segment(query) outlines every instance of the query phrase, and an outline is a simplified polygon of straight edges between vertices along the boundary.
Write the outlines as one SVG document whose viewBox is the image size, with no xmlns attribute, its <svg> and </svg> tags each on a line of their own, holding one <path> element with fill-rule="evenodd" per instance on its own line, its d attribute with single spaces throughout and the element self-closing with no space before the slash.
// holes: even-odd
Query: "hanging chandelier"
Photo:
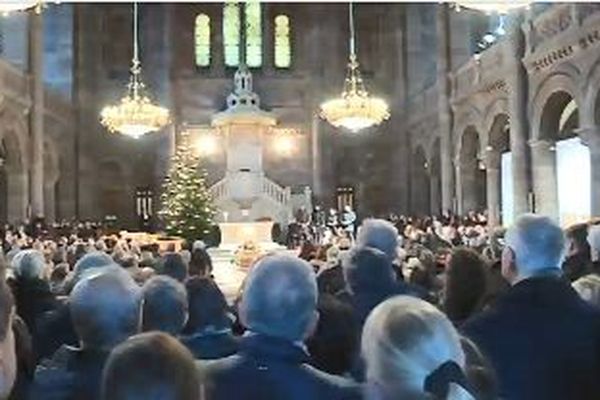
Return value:
<svg viewBox="0 0 600 400">
<path fill-rule="evenodd" d="M 358 60 L 355 49 L 355 34 L 353 14 L 353 4 L 349 3 L 349 10 L 350 40 L 350 53 L 349 58 L 348 71 L 341 96 L 337 98 L 329 100 L 321 104 L 320 116 L 336 127 L 342 127 L 354 132 L 379 124 L 390 117 L 388 104 L 383 99 L 370 96 L 366 89 L 365 85 L 360 73 Z"/>
<path fill-rule="evenodd" d="M 0 3 L 0 13 L 7 14 L 11 12 L 20 11 L 26 11 L 34 8 L 38 14 L 41 10 L 42 4 L 42 0 L 2 0 Z"/>
<path fill-rule="evenodd" d="M 507 14 L 512 11 L 521 8 L 530 6 L 531 1 L 519 0 L 491 1 L 476 1 L 464 0 L 455 2 L 455 7 L 458 12 L 462 8 L 466 8 L 484 12 L 488 14 L 496 13 L 499 14 Z"/>
<path fill-rule="evenodd" d="M 141 63 L 139 59 L 138 36 L 138 6 L 135 2 L 133 6 L 134 11 L 133 46 L 134 50 L 133 55 L 130 80 L 128 85 L 126 94 L 117 105 L 107 106 L 102 109 L 101 114 L 101 124 L 107 128 L 110 132 L 117 132 L 133 138 L 138 138 L 147 133 L 159 130 L 165 126 L 170 122 L 169 111 L 162 107 L 153 104 L 150 99 L 145 93 L 145 86 L 141 78 Z"/>
</svg>

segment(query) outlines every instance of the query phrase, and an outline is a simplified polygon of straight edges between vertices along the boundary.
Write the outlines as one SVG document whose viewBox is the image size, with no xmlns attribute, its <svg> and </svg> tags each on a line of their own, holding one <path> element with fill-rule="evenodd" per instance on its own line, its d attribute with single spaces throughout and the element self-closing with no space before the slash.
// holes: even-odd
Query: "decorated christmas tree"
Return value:
<svg viewBox="0 0 600 400">
<path fill-rule="evenodd" d="M 165 180 L 161 197 L 161 208 L 160 215 L 165 225 L 167 235 L 177 236 L 185 239 L 189 242 L 204 238 L 209 234 L 215 213 L 215 209 L 206 182 L 206 170 L 199 168 L 199 158 L 189 143 L 189 138 L 184 134 L 182 142 L 178 147 L 172 161 L 169 173 Z"/>
</svg>

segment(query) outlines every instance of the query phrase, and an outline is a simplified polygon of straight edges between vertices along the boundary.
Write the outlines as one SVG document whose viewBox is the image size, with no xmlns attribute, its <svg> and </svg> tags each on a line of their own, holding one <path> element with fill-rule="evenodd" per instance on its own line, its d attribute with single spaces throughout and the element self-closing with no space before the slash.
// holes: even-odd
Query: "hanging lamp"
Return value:
<svg viewBox="0 0 600 400">
<path fill-rule="evenodd" d="M 112 133 L 119 133 L 134 138 L 138 138 L 147 133 L 160 130 L 170 122 L 169 111 L 165 108 L 154 104 L 146 93 L 145 86 L 141 78 L 142 67 L 139 57 L 138 30 L 138 5 L 136 1 L 133 5 L 133 54 L 130 80 L 128 85 L 126 94 L 117 105 L 112 105 L 104 107 L 101 112 L 101 123 Z"/>
<path fill-rule="evenodd" d="M 329 100 L 321 104 L 320 116 L 336 127 L 341 127 L 354 132 L 379 124 L 390 117 L 389 107 L 385 100 L 375 97 L 370 96 L 365 85 L 360 73 L 355 44 L 356 43 L 353 13 L 353 3 L 349 3 L 349 22 L 350 30 L 348 71 L 344 84 L 343 90 L 340 97 Z"/>
</svg>

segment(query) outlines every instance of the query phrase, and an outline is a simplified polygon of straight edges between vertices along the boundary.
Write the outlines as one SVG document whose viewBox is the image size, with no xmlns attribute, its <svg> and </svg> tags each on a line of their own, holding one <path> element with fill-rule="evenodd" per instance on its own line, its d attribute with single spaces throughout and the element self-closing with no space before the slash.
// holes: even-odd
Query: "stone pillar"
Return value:
<svg viewBox="0 0 600 400">
<path fill-rule="evenodd" d="M 438 40 L 437 51 L 437 72 L 438 100 L 438 112 L 440 139 L 440 160 L 442 203 L 442 210 L 452 210 L 453 206 L 454 194 L 452 156 L 452 117 L 450 105 L 450 85 L 449 81 L 450 59 L 450 36 L 448 9 L 446 4 L 438 4 L 437 9 L 437 36 Z"/>
<path fill-rule="evenodd" d="M 31 87 L 32 105 L 30 117 L 31 147 L 31 178 L 30 182 L 31 202 L 31 213 L 33 217 L 44 215 L 44 101 L 43 62 L 43 28 L 42 13 L 30 12 L 29 37 L 29 71 L 31 75 Z"/>
<path fill-rule="evenodd" d="M 497 151 L 488 151 L 486 155 L 486 184 L 488 219 L 488 226 L 493 227 L 499 225 L 500 221 L 500 208 L 501 204 L 500 187 L 501 178 L 500 163 L 500 153 Z"/>
<path fill-rule="evenodd" d="M 529 190 L 527 164 L 527 145 L 528 131 L 526 73 L 521 60 L 524 52 L 524 36 L 520 26 L 521 20 L 520 15 L 514 19 L 510 25 L 505 46 L 506 50 L 508 69 L 507 77 L 508 91 L 508 103 L 510 119 L 510 149 L 512 156 L 512 179 L 514 198 L 514 217 L 529 211 L 528 200 L 528 194 Z"/>
<path fill-rule="evenodd" d="M 454 179 L 455 186 L 452 193 L 454 197 L 450 210 L 460 215 L 462 215 L 464 211 L 463 202 L 463 184 L 462 173 L 463 167 L 461 164 L 459 159 L 456 159 L 454 164 L 455 168 L 455 181 Z M 442 190 L 443 188 L 443 182 L 442 184 Z"/>
<path fill-rule="evenodd" d="M 590 155 L 591 181 L 591 217 L 600 217 L 600 126 L 589 127 L 580 129 L 579 135 L 584 143 L 589 147 Z"/>
<path fill-rule="evenodd" d="M 439 176 L 436 171 L 430 171 L 430 176 L 429 180 L 430 184 L 430 212 L 435 215 L 438 215 L 440 212 L 440 187 Z"/>
<path fill-rule="evenodd" d="M 530 142 L 532 159 L 533 173 L 534 211 L 539 214 L 545 215 L 558 220 L 559 214 L 557 186 L 556 161 L 556 154 L 553 140 L 536 140 Z"/>
<path fill-rule="evenodd" d="M 56 190 L 56 184 L 57 183 L 54 182 L 44 185 L 45 196 L 45 203 L 44 201 L 45 209 L 44 216 L 48 222 L 52 222 L 56 220 L 55 209 L 56 211 L 56 200 L 55 196 Z"/>
<path fill-rule="evenodd" d="M 322 179 L 321 174 L 321 157 L 320 134 L 320 125 L 321 123 L 320 118 L 316 112 L 312 117 L 311 136 L 311 150 L 312 172 L 312 188 L 315 197 L 320 200 L 323 195 Z"/>
<path fill-rule="evenodd" d="M 477 183 L 478 163 L 477 158 L 473 160 L 464 160 L 458 162 L 459 168 L 457 168 L 457 193 L 459 193 L 459 214 L 463 215 L 478 208 L 477 193 Z"/>
</svg>

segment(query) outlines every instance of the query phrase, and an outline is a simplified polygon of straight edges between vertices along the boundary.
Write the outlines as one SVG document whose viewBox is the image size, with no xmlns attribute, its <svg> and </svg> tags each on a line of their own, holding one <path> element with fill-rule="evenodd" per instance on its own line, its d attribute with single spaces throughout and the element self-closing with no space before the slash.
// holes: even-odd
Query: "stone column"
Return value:
<svg viewBox="0 0 600 400">
<path fill-rule="evenodd" d="M 539 214 L 545 215 L 558 220 L 559 214 L 557 186 L 556 161 L 556 154 L 553 140 L 536 140 L 530 142 L 532 159 L 533 173 L 534 211 Z"/>
<path fill-rule="evenodd" d="M 30 183 L 31 201 L 31 213 L 33 217 L 44 215 L 44 159 L 43 155 L 44 149 L 44 93 L 43 70 L 43 26 L 42 15 L 34 12 L 30 12 L 29 37 L 29 71 L 31 75 L 31 89 L 32 105 L 30 117 L 31 157 L 31 179 Z"/>
<path fill-rule="evenodd" d="M 600 216 L 600 126 L 592 126 L 590 127 L 580 129 L 579 135 L 583 141 L 589 148 L 590 153 L 591 183 L 591 216 L 596 217 Z"/>
<path fill-rule="evenodd" d="M 501 178 L 500 165 L 500 153 L 497 151 L 488 151 L 486 155 L 486 184 L 488 219 L 488 226 L 492 227 L 497 226 L 500 222 L 500 208 L 501 204 L 500 195 L 500 182 Z"/>
<path fill-rule="evenodd" d="M 478 163 L 477 158 L 473 160 L 464 160 L 458 162 L 459 168 L 457 168 L 457 179 L 456 177 L 457 184 L 456 188 L 459 195 L 459 214 L 463 215 L 468 212 L 476 210 L 478 205 L 477 197 L 477 183 Z"/>
<path fill-rule="evenodd" d="M 510 149 L 512 156 L 512 179 L 514 198 L 514 217 L 529 211 L 528 200 L 528 193 L 529 189 L 527 165 L 527 144 L 528 132 L 527 105 L 526 72 L 521 60 L 524 52 L 524 36 L 521 29 L 521 17 L 519 14 L 510 24 L 506 42 L 506 50 L 508 69 L 507 77 L 508 91 L 508 103 L 510 119 Z"/>
<path fill-rule="evenodd" d="M 439 4 L 437 7 L 437 36 L 438 40 L 437 53 L 437 72 L 438 100 L 438 112 L 440 139 L 440 160 L 442 203 L 442 210 L 452 210 L 454 194 L 452 156 L 452 117 L 450 105 L 450 85 L 449 81 L 450 59 L 450 36 L 448 9 L 446 4 Z"/>
<path fill-rule="evenodd" d="M 320 200 L 323 194 L 321 171 L 321 165 L 320 126 L 320 118 L 316 112 L 315 112 L 312 118 L 311 133 L 311 150 L 312 172 L 312 188 L 315 197 Z"/>
<path fill-rule="evenodd" d="M 464 211 L 463 200 L 463 180 L 462 171 L 464 167 L 461 164 L 459 159 L 456 159 L 454 164 L 455 168 L 455 181 L 454 179 L 455 186 L 452 193 L 455 196 L 451 205 L 450 210 L 460 215 L 462 215 Z M 443 182 L 442 184 L 442 191 L 443 189 Z"/>
<path fill-rule="evenodd" d="M 436 171 L 430 170 L 430 176 L 429 180 L 430 184 L 430 212 L 435 215 L 438 215 L 440 212 L 440 187 L 439 176 Z"/>
</svg>

